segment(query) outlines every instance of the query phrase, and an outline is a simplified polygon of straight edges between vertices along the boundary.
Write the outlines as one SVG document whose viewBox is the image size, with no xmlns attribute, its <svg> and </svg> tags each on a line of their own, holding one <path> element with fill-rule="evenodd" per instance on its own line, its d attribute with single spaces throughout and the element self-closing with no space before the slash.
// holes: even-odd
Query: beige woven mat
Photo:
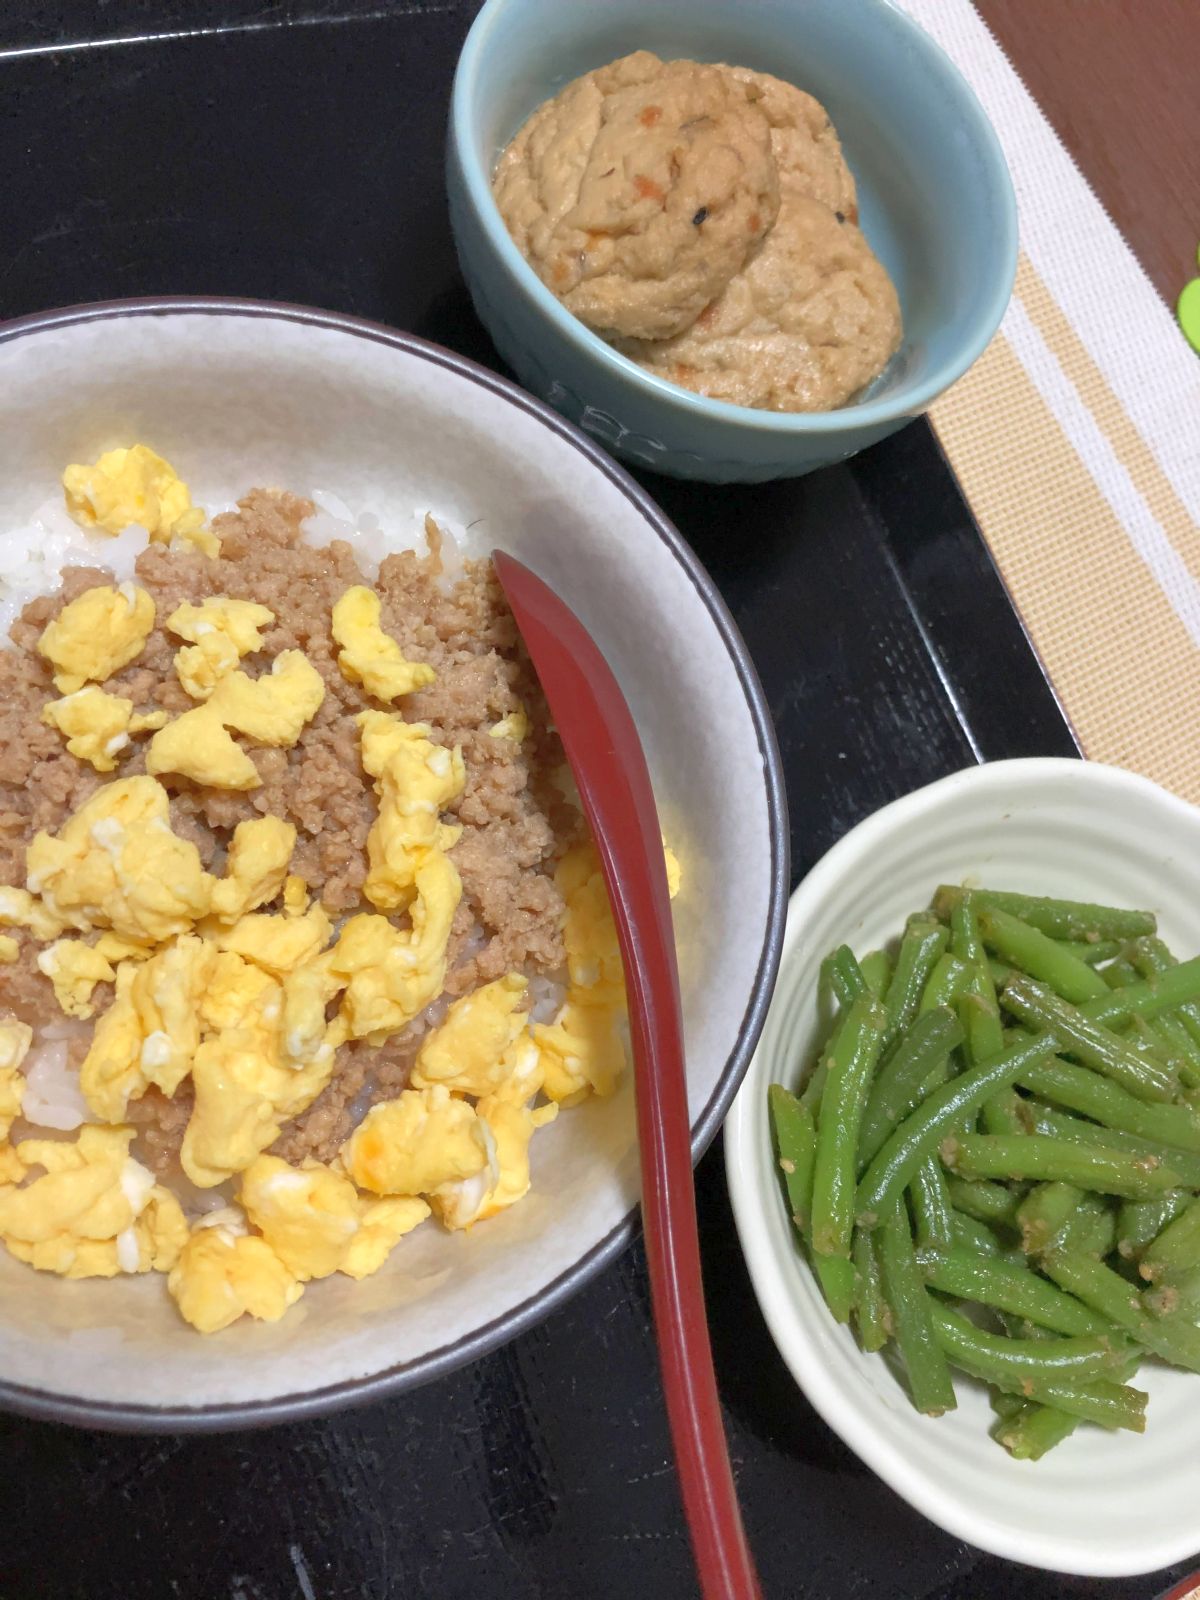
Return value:
<svg viewBox="0 0 1200 1600">
<path fill-rule="evenodd" d="M 971 80 L 1001 138 L 1014 178 L 1020 208 L 1022 248 L 1015 294 L 1001 331 L 975 368 L 932 409 L 933 424 L 1085 755 L 1142 772 L 1192 801 L 1200 802 L 1200 742 L 1195 723 L 1200 679 L 1200 366 L 1149 281 L 968 0 L 901 0 Z"/>
</svg>

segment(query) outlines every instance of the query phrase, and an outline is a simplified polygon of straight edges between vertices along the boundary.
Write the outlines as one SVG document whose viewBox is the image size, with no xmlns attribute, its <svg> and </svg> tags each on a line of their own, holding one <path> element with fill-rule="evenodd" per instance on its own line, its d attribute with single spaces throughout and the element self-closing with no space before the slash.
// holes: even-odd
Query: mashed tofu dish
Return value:
<svg viewBox="0 0 1200 1600">
<path fill-rule="evenodd" d="M 0 1243 L 28 1267 L 72 1278 L 160 1272 L 182 1316 L 202 1333 L 284 1314 L 314 1278 L 371 1275 L 419 1224 L 468 1229 L 520 1201 L 530 1187 L 530 1142 L 562 1109 L 613 1090 L 625 1066 L 623 979 L 607 893 L 540 690 L 489 562 L 468 560 L 430 515 L 415 549 L 337 519 L 296 494 L 256 489 L 209 522 L 169 463 L 141 444 L 66 468 L 62 489 L 74 526 L 63 564 L 8 601 L 9 642 L 0 663 Z"/>
<path fill-rule="evenodd" d="M 878 377 L 901 344 L 902 324 L 896 289 L 859 228 L 855 183 L 828 114 L 816 100 L 787 81 L 739 67 L 668 60 L 640 51 L 583 75 L 534 112 L 500 157 L 492 183 L 499 210 L 515 243 L 549 289 L 584 323 L 649 372 L 697 393 L 745 407 L 794 412 L 825 411 L 846 404 Z"/>
</svg>

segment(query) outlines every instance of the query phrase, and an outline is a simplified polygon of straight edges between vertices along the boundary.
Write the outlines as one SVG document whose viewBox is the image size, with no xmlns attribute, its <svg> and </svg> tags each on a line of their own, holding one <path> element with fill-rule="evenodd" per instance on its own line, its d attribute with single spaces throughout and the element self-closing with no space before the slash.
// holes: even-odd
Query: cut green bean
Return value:
<svg viewBox="0 0 1200 1600">
<path fill-rule="evenodd" d="M 1152 1020 L 1137 1014 L 1113 1031 L 1123 1029 L 1130 1043 L 1145 1058 L 1152 1059 L 1165 1066 L 1188 1088 L 1200 1087 L 1200 1069 L 1192 1058 L 1195 1048 L 1179 1016 L 1164 1012 Z"/>
<path fill-rule="evenodd" d="M 929 1156 L 917 1169 L 909 1186 L 909 1191 L 917 1243 L 923 1249 L 949 1249 L 954 1239 L 953 1213 L 946 1186 L 945 1176 L 936 1156 Z"/>
<path fill-rule="evenodd" d="M 975 1135 L 945 1138 L 940 1149 L 943 1161 L 951 1170 L 966 1178 L 1060 1181 L 1086 1189 L 1133 1198 L 1147 1198 L 1180 1185 L 1178 1174 L 1168 1167 L 1156 1165 L 1114 1150 L 1092 1148 L 1042 1134 L 1015 1136 Z"/>
<path fill-rule="evenodd" d="M 917 1257 L 929 1285 L 940 1292 L 988 1306 L 1028 1320 L 1045 1329 L 1068 1336 L 1114 1336 L 1115 1326 L 1079 1303 L 1027 1267 L 982 1257 L 959 1246 L 945 1252 L 921 1251 Z"/>
<path fill-rule="evenodd" d="M 931 916 L 923 914 L 909 918 L 897 955 L 895 967 L 887 989 L 885 1002 L 888 1018 L 885 1034 L 885 1048 L 906 1032 L 916 1017 L 927 981 L 947 944 L 947 931 Z"/>
<path fill-rule="evenodd" d="M 865 1351 L 871 1352 L 881 1349 L 891 1337 L 891 1312 L 883 1292 L 881 1268 L 878 1253 L 876 1235 L 858 1230 L 854 1236 L 852 1248 L 852 1257 L 857 1277 L 855 1317 L 860 1343 Z"/>
<path fill-rule="evenodd" d="M 997 993 L 1001 990 L 1011 978 L 1017 974 L 1013 968 L 993 957 L 987 957 L 986 961 L 988 972 Z"/>
<path fill-rule="evenodd" d="M 1135 1014 L 1133 1022 L 1146 1037 L 1156 1043 L 1160 1055 L 1173 1063 L 1183 1082 L 1190 1088 L 1200 1087 L 1200 1048 L 1192 1037 L 1181 1014 L 1162 1012 L 1151 1019 Z"/>
<path fill-rule="evenodd" d="M 881 949 L 869 952 L 860 962 L 860 969 L 868 990 L 877 999 L 881 999 L 886 994 L 892 973 L 892 962 L 886 951 Z"/>
<path fill-rule="evenodd" d="M 1042 1182 L 1031 1189 L 1019 1206 L 1016 1213 L 1016 1224 L 1021 1236 L 1022 1248 L 1027 1255 L 1038 1256 L 1051 1245 L 1074 1214 L 1084 1195 L 1079 1187 L 1063 1182 Z"/>
<path fill-rule="evenodd" d="M 1064 1000 L 1077 1004 L 1096 998 L 1107 998 L 1109 991 L 1104 979 L 1089 965 L 1077 957 L 1064 945 L 1017 918 L 1001 910 L 983 910 L 979 916 L 979 933 L 986 947 L 1011 965 L 1048 986 Z"/>
<path fill-rule="evenodd" d="M 859 964 L 848 946 L 842 945 L 829 956 L 831 985 L 840 1005 L 845 1010 L 849 1010 L 853 1003 L 868 993 L 867 985 Z"/>
<path fill-rule="evenodd" d="M 1159 1143 L 1200 1154 L 1200 1115 L 1189 1107 L 1142 1100 L 1089 1069 L 1056 1058 L 1029 1065 L 1017 1079 L 1020 1084 L 1041 1097 L 1107 1125 Z"/>
<path fill-rule="evenodd" d="M 1140 1271 L 1143 1277 L 1154 1282 L 1173 1282 L 1200 1266 L 1200 1199 L 1195 1199 L 1166 1225 L 1147 1247 L 1143 1255 Z"/>
<path fill-rule="evenodd" d="M 1004 1446 L 1015 1459 L 1037 1460 L 1074 1433 L 1080 1419 L 1053 1407 L 1026 1401 L 1017 1409 L 1007 1414 L 1001 1412 L 991 1436 Z M 1135 1374 L 1140 1363 L 1136 1352 L 1122 1369 L 1113 1376 L 1127 1384 Z"/>
<path fill-rule="evenodd" d="M 815 1129 L 812 1116 L 807 1107 L 781 1085 L 772 1084 L 768 1092 L 769 1110 L 774 1131 L 778 1163 L 783 1175 L 793 1221 L 803 1235 L 807 1235 L 809 1226 L 815 1153 Z"/>
<path fill-rule="evenodd" d="M 1082 1419 L 1052 1407 L 1024 1400 L 1013 1412 L 998 1418 L 992 1429 L 992 1436 L 1017 1460 L 1037 1461 L 1072 1434 Z"/>
<path fill-rule="evenodd" d="M 957 1210 L 977 1220 L 990 1224 L 1014 1224 L 1021 1196 L 1004 1185 L 986 1181 L 968 1181 L 951 1175 L 947 1180 L 947 1188 L 952 1206 Z"/>
<path fill-rule="evenodd" d="M 1053 1243 L 1053 1248 L 1070 1250 L 1100 1258 L 1108 1256 L 1115 1249 L 1117 1222 L 1115 1211 L 1105 1197 L 1094 1193 L 1084 1193 L 1073 1215 L 1069 1217 Z"/>
<path fill-rule="evenodd" d="M 943 1007 L 953 1008 L 962 989 L 968 978 L 967 969 L 949 952 L 942 954 L 935 964 L 926 983 L 919 1007 L 919 1015 Z"/>
<path fill-rule="evenodd" d="M 935 1336 L 951 1357 L 968 1343 L 976 1360 L 987 1365 L 986 1380 L 1008 1388 L 1014 1378 L 1022 1388 L 1025 1380 L 1084 1382 L 1109 1377 L 1129 1360 L 1129 1343 L 1114 1330 L 1112 1334 L 1025 1339 L 986 1332 L 944 1303 L 935 1302 L 931 1313 Z"/>
<path fill-rule="evenodd" d="M 1087 1020 L 1111 1026 L 1135 1014 L 1153 1018 L 1163 1012 L 1180 1011 L 1182 1015 L 1187 1004 L 1200 1000 L 1200 956 L 1165 970 L 1153 977 L 1125 985 L 1109 993 L 1106 998 L 1089 1001 L 1079 1009 Z"/>
<path fill-rule="evenodd" d="M 1155 933 L 1157 924 L 1152 913 L 1048 897 L 1041 897 L 982 888 L 972 891 L 979 905 L 1008 912 L 1053 938 L 1071 940 L 1095 938 L 1132 939 Z M 942 885 L 937 889 L 933 909 L 944 920 L 949 921 L 953 908 L 964 892 L 960 887 Z"/>
<path fill-rule="evenodd" d="M 828 1308 L 836 1321 L 847 1324 L 855 1307 L 858 1285 L 857 1273 L 852 1260 L 839 1256 L 823 1256 L 810 1251 L 810 1258 Z"/>
<path fill-rule="evenodd" d="M 979 1255 L 990 1257 L 1004 1255 L 1004 1247 L 994 1231 L 986 1223 L 954 1210 L 952 1217 L 954 1232 L 954 1242 L 956 1246 L 972 1250 Z"/>
<path fill-rule="evenodd" d="M 1093 966 L 1108 962 L 1119 956 L 1123 948 L 1123 941 L 1116 939 L 1102 939 L 1090 940 L 1061 940 L 1066 949 L 1073 955 Z"/>
<path fill-rule="evenodd" d="M 817 990 L 817 1002 L 818 1024 L 822 1038 L 827 1037 L 833 1026 L 838 1007 L 833 985 L 833 957 L 831 953 L 820 962 Z"/>
<path fill-rule="evenodd" d="M 1176 1078 L 1168 1070 L 1144 1059 L 1124 1041 L 1031 978 L 1019 978 L 1008 984 L 1001 998 L 1003 1007 L 1035 1030 L 1043 1031 L 1056 1041 L 1057 1053 L 1069 1053 L 1141 1098 L 1171 1101 L 1179 1090 Z M 1118 996 L 1109 996 L 1109 1003 Z"/>
<path fill-rule="evenodd" d="M 1055 1251 L 1043 1258 L 1042 1268 L 1054 1282 L 1131 1335 L 1139 1344 L 1169 1362 L 1194 1372 L 1200 1372 L 1200 1329 L 1185 1318 L 1168 1315 L 1156 1317 L 1148 1312 L 1140 1297 L 1120 1275 L 1095 1258 L 1070 1251 Z"/>
<path fill-rule="evenodd" d="M 1054 1047 L 1052 1041 L 1034 1039 L 967 1072 L 934 1091 L 889 1137 L 872 1160 L 859 1184 L 856 1211 L 863 1220 L 882 1213 L 908 1184 L 917 1167 L 955 1127 L 974 1114 L 989 1097 L 1010 1084 L 1031 1062 L 1049 1057 Z"/>
<path fill-rule="evenodd" d="M 828 1057 L 828 1073 L 817 1126 L 812 1208 L 812 1246 L 817 1255 L 849 1257 L 854 1219 L 856 1160 L 860 1127 L 870 1082 L 878 1057 L 887 1022 L 886 1011 L 866 992 L 853 1005 Z"/>
<path fill-rule="evenodd" d="M 947 1362 L 934 1337 L 932 1323 L 933 1304 L 918 1267 L 909 1228 L 902 1206 L 894 1205 L 879 1230 L 878 1246 L 884 1292 L 891 1310 L 893 1333 L 905 1366 L 912 1401 L 917 1410 L 935 1416 L 955 1408 L 956 1401 Z"/>
<path fill-rule="evenodd" d="M 989 1404 L 999 1420 L 1013 1416 L 1023 1407 L 1024 1403 L 1019 1396 L 997 1389 L 993 1386 L 989 1391 Z"/>
<path fill-rule="evenodd" d="M 879 1070 L 871 1087 L 861 1129 L 858 1156 L 860 1167 L 873 1157 L 899 1121 L 934 1087 L 944 1079 L 950 1052 L 963 1038 L 962 1028 L 954 1014 L 946 1008 L 936 1008 L 919 1017 Z"/>
<path fill-rule="evenodd" d="M 1029 1131 L 1024 1117 L 1023 1100 L 1011 1087 L 991 1097 L 983 1106 L 980 1113 L 980 1128 L 982 1132 L 1000 1134 L 1021 1134 Z M 964 1127 L 964 1132 L 973 1130 Z"/>
<path fill-rule="evenodd" d="M 1200 955 L 1179 963 L 1159 937 L 1152 913 L 1005 891 L 941 886 L 930 911 L 910 915 L 898 940 L 859 956 L 843 943 L 820 964 L 817 1005 L 824 1044 L 799 1088 L 770 1087 L 768 1120 L 798 1239 L 834 1319 L 851 1324 L 864 1353 L 893 1344 L 915 1407 L 934 1416 L 955 1406 L 952 1367 L 986 1383 L 995 1415 L 991 1436 L 1018 1460 L 1038 1460 L 1087 1420 L 1107 1428 L 1144 1429 L 1147 1396 L 1129 1383 L 1148 1351 L 1200 1376 Z"/>
<path fill-rule="evenodd" d="M 954 910 L 951 920 L 952 945 L 956 954 L 968 969 L 969 981 L 958 1001 L 958 1012 L 966 1034 L 967 1063 L 974 1068 L 1000 1054 L 1005 1046 L 996 989 L 980 935 L 976 907 L 972 894 L 968 891 Z M 985 1100 L 979 1112 L 984 1131 L 995 1133 L 1014 1131 L 1007 1091 L 1003 1090 Z"/>
<path fill-rule="evenodd" d="M 1148 1245 L 1154 1241 L 1167 1225 L 1187 1207 L 1193 1196 L 1185 1189 L 1176 1189 L 1149 1200 L 1127 1200 L 1122 1203 L 1118 1214 L 1117 1249 L 1123 1259 L 1138 1261 Z"/>
<path fill-rule="evenodd" d="M 968 982 L 958 1002 L 959 1017 L 965 1029 L 968 1061 L 974 1067 L 1000 1053 L 1003 1047 L 1003 1036 L 995 990 L 989 974 L 979 928 L 975 900 L 970 891 L 964 893 L 951 917 L 951 939 L 953 953 L 968 971 Z"/>
<path fill-rule="evenodd" d="M 1169 1282 L 1164 1281 L 1147 1288 L 1142 1295 L 1143 1304 L 1154 1316 L 1179 1315 L 1194 1324 L 1200 1319 L 1200 1267 Z"/>
<path fill-rule="evenodd" d="M 1165 944 L 1157 938 L 1146 938 L 1134 942 L 1127 953 L 1137 971 L 1148 979 L 1158 978 L 1180 965 Z M 1200 1001 L 1193 1000 L 1180 1003 L 1178 1017 L 1169 1019 L 1178 1025 L 1191 1044 L 1193 1063 L 1200 1068 Z"/>
<path fill-rule="evenodd" d="M 799 1098 L 806 1109 L 815 1120 L 819 1113 L 829 1069 L 829 1059 L 827 1051 L 818 1059 L 803 1086 Z"/>
<path fill-rule="evenodd" d="M 1075 1142 L 1124 1151 L 1142 1159 L 1169 1164 L 1179 1175 L 1184 1186 L 1200 1190 L 1200 1158 L 1115 1130 L 1092 1123 L 1032 1100 L 1023 1103 L 1030 1118 L 1030 1131 L 1048 1134 Z"/>
</svg>

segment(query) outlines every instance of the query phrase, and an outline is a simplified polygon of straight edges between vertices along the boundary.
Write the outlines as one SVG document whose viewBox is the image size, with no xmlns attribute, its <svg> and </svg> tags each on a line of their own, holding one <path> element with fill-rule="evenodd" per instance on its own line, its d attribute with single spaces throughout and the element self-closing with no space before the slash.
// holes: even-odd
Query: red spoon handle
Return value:
<svg viewBox="0 0 1200 1600">
<path fill-rule="evenodd" d="M 704 1302 L 693 1181 L 680 996 L 669 896 L 656 805 L 642 746 L 629 709 L 612 672 L 579 619 L 541 580 L 513 558 L 495 551 L 495 566 L 542 684 L 597 843 L 620 940 L 629 1000 L 641 1159 L 644 1229 L 664 1389 L 684 1507 L 705 1600 L 758 1600 L 760 1592 L 737 1501 L 718 1401 Z"/>
<path fill-rule="evenodd" d="M 626 899 L 629 914 L 616 916 L 625 965 L 639 1111 L 646 1128 L 641 1141 L 642 1206 L 651 1285 L 667 1406 L 683 1499 L 704 1595 L 712 1600 L 755 1600 L 759 1589 L 738 1506 L 719 1407 L 703 1293 L 691 1159 L 678 984 L 673 944 L 665 944 L 659 918 L 642 901 L 653 893 L 650 872 L 662 877 L 662 900 L 668 900 L 661 851 L 646 877 L 606 874 L 611 897 Z"/>
</svg>

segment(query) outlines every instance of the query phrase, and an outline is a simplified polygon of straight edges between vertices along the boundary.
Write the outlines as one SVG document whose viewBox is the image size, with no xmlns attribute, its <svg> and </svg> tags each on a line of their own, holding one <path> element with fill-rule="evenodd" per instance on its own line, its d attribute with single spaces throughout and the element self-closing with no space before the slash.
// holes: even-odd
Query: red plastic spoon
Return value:
<svg viewBox="0 0 1200 1600">
<path fill-rule="evenodd" d="M 578 618 L 541 579 L 516 559 L 496 550 L 493 562 L 550 706 L 597 845 L 618 931 L 629 998 L 642 1178 L 642 1209 L 654 1314 L 668 1414 L 685 1511 L 705 1600 L 758 1600 L 760 1590 L 738 1507 L 719 1408 L 703 1296 L 692 1171 L 678 973 L 660 828 L 649 773 L 633 717 L 610 668 Z"/>
</svg>

